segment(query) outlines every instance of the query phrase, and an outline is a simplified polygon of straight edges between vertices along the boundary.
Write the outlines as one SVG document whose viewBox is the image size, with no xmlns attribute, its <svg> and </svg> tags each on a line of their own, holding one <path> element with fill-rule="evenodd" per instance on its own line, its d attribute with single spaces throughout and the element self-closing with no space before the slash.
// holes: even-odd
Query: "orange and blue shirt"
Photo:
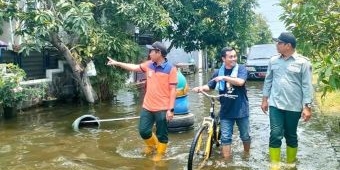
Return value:
<svg viewBox="0 0 340 170">
<path fill-rule="evenodd" d="M 150 60 L 140 64 L 141 70 L 145 73 L 146 77 L 146 92 L 144 98 L 143 104 L 143 108 L 144 108 L 150 111 L 158 111 L 171 109 L 170 106 L 170 98 L 171 86 L 177 86 L 177 68 L 170 63 L 166 60 L 163 64 L 156 66 L 158 65 Z"/>
</svg>

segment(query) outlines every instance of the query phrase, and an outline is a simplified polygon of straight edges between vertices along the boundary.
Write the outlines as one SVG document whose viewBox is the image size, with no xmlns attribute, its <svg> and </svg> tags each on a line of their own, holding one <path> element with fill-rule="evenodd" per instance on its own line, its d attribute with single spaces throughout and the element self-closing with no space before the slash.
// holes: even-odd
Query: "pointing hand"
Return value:
<svg viewBox="0 0 340 170">
<path fill-rule="evenodd" d="M 114 66 L 118 64 L 118 62 L 117 61 L 112 59 L 113 58 L 107 57 L 108 60 L 107 65 L 110 66 Z"/>
</svg>

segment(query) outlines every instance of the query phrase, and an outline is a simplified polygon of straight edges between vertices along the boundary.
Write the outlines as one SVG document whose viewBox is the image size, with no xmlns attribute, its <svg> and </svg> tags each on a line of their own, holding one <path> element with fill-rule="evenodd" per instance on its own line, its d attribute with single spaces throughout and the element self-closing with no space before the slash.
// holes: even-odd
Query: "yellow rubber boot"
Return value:
<svg viewBox="0 0 340 170">
<path fill-rule="evenodd" d="M 146 145 L 146 147 L 144 149 L 144 154 L 147 154 L 148 155 L 154 152 L 155 151 L 158 144 L 158 140 L 156 136 L 153 133 L 152 136 L 148 139 L 144 140 L 144 141 Z"/>
<path fill-rule="evenodd" d="M 271 162 L 270 169 L 271 170 L 279 170 L 280 168 L 280 148 L 269 148 L 270 164 Z"/>
<path fill-rule="evenodd" d="M 157 146 L 157 151 L 155 156 L 154 154 L 153 161 L 157 162 L 161 160 L 165 154 L 167 147 L 167 143 L 161 143 L 159 142 Z"/>
<path fill-rule="evenodd" d="M 287 146 L 286 151 L 287 158 L 286 161 L 288 165 L 288 166 L 295 167 L 296 158 L 297 152 L 297 148 L 298 147 L 294 148 Z"/>
</svg>

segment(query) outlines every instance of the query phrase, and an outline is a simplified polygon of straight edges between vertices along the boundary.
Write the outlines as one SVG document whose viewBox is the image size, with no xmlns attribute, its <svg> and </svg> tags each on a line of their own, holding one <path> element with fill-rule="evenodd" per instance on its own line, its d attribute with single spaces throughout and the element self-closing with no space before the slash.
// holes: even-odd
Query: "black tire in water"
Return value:
<svg viewBox="0 0 340 170">
<path fill-rule="evenodd" d="M 210 143 L 210 150 L 208 154 L 204 154 L 206 146 L 208 142 L 208 140 L 212 140 L 207 138 L 209 138 L 208 130 L 208 126 L 202 126 L 197 132 L 192 142 L 190 149 L 188 158 L 188 162 L 187 166 L 188 170 L 198 169 L 203 167 L 205 162 L 204 162 L 207 156 L 210 157 L 211 153 L 212 145 L 212 143 Z M 200 141 L 200 146 L 198 146 L 198 142 Z"/>
<path fill-rule="evenodd" d="M 175 114 L 172 120 L 169 122 L 168 127 L 170 128 L 185 127 L 189 127 L 194 125 L 194 114 L 192 113 L 186 113 L 188 114 L 183 114 L 177 115 Z"/>
</svg>

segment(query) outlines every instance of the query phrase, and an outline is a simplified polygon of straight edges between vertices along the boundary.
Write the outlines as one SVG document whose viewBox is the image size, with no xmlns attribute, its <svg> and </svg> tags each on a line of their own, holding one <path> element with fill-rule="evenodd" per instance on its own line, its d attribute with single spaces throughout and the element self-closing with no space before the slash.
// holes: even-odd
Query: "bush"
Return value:
<svg viewBox="0 0 340 170">
<path fill-rule="evenodd" d="M 11 63 L 10 64 L 6 64 L 3 68 L 5 70 L 0 72 L 0 101 L 3 105 L 4 106 L 11 107 L 15 106 L 17 102 L 21 101 L 24 97 L 24 91 L 22 87 L 20 86 L 20 82 L 25 78 L 26 74 L 23 70 L 16 65 L 15 65 Z"/>
</svg>

